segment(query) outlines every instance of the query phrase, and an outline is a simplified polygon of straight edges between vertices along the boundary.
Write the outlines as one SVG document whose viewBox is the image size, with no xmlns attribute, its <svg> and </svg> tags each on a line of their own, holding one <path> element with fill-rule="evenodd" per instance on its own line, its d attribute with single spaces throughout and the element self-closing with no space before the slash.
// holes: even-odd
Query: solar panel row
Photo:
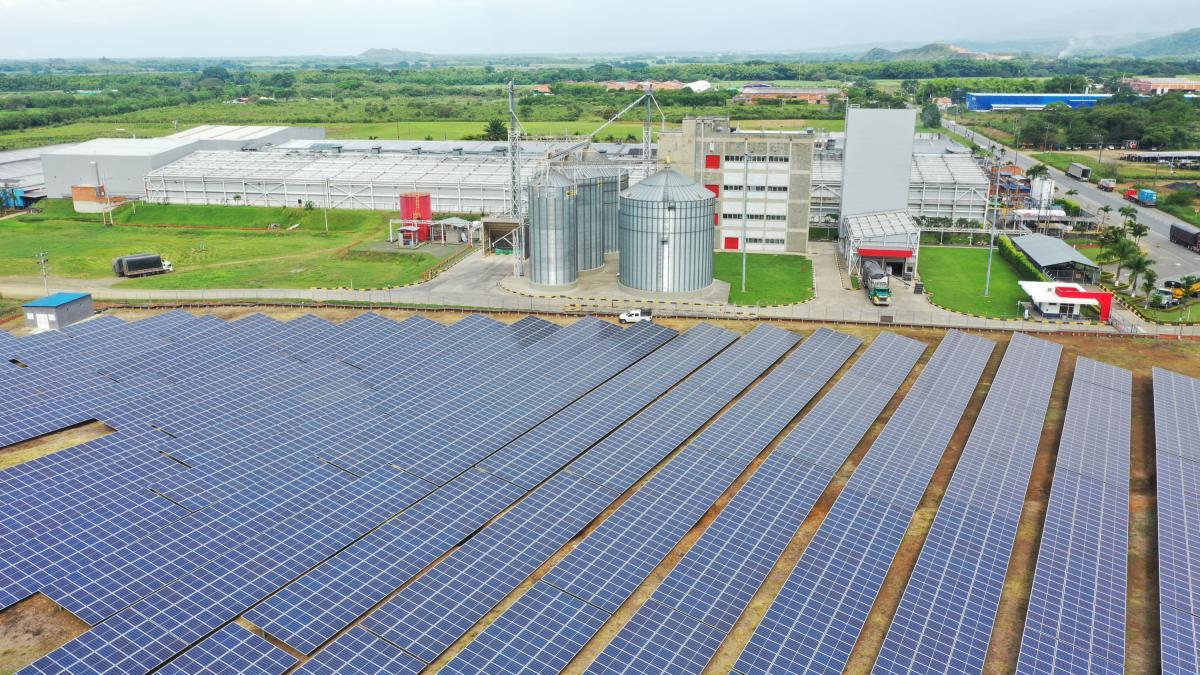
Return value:
<svg viewBox="0 0 1200 675">
<path fill-rule="evenodd" d="M 804 342 L 798 349 L 663 467 L 539 582 L 564 592 L 551 604 L 582 600 L 610 615 L 616 611 L 744 470 L 802 410 L 859 346 L 858 340 L 823 329 Z M 480 662 L 520 663 L 536 670 L 571 657 L 568 647 L 593 635 L 598 628 L 589 614 L 578 614 L 561 626 L 547 624 L 549 617 L 539 616 L 537 625 L 525 625 L 513 641 L 507 638 L 497 651 L 497 642 L 486 639 L 494 624 L 464 650 L 450 665 Z M 547 630 L 569 634 L 573 640 L 548 645 L 532 637 Z M 528 608 L 524 596 L 509 612 L 520 617 Z M 527 641 L 537 647 L 521 648 Z"/>
<path fill-rule="evenodd" d="M 873 673 L 978 673 L 982 671 L 1015 537 L 1057 370 L 1061 346 L 1016 333 L 1011 340 L 956 467 L 887 634 Z"/>
<path fill-rule="evenodd" d="M 252 623 L 308 654 L 409 579 L 462 538 L 434 536 L 435 527 L 418 521 L 416 526 L 408 524 L 411 512 L 391 522 L 247 614 Z M 572 456 L 593 444 L 734 339 L 733 334 L 703 324 L 662 347 L 490 457 L 501 467 L 513 465 L 513 457 L 527 457 L 540 447 L 549 449 L 534 465 L 525 466 L 524 476 L 556 470 Z M 513 498 L 486 509 L 470 499 L 461 504 L 463 495 L 448 499 L 441 509 L 478 511 L 486 521 L 526 492 L 524 487 L 513 492 Z M 448 517 L 432 512 L 429 517 L 448 521 Z M 560 457 L 558 465 L 546 458 Z M 637 381 L 637 389 L 624 386 Z"/>
<path fill-rule="evenodd" d="M 1129 466 L 1132 375 L 1127 371 L 1080 357 L 1076 364 L 1042 536 L 1017 669 L 1020 673 L 1077 672 L 1083 667 L 1092 672 L 1122 672 L 1124 668 L 1125 613 L 1129 491 Z"/>
<path fill-rule="evenodd" d="M 714 655 L 838 469 L 832 465 L 835 457 L 846 457 L 864 435 L 925 350 L 925 344 L 888 333 L 881 335 L 767 458 L 629 622 L 599 656 L 589 671 L 600 672 L 700 672 Z"/>
<path fill-rule="evenodd" d="M 738 659 L 736 669 L 743 673 L 792 672 L 840 672 L 845 666 L 917 506 L 993 351 L 993 342 L 951 331 L 942 341 L 909 392 L 846 485 Z"/>
<path fill-rule="evenodd" d="M 574 466 L 653 466 L 687 438 L 791 347 L 796 340 L 775 329 L 759 328 L 747 335 L 587 452 L 510 511 L 366 619 L 363 626 L 421 658 L 432 661 L 620 495 L 619 491 L 571 471 Z"/>
<path fill-rule="evenodd" d="M 247 675 L 281 675 L 299 661 L 294 657 L 244 628 L 232 623 L 204 640 L 184 654 L 172 660 L 157 672 L 166 675 L 219 675 L 231 673 L 239 673 Z"/>
<path fill-rule="evenodd" d="M 77 658 L 87 658 L 94 649 L 101 648 L 106 639 L 120 640 L 131 631 L 143 631 L 148 622 L 156 629 L 170 628 L 173 634 L 172 645 L 178 645 L 178 634 L 183 633 L 185 637 L 202 637 L 204 628 L 211 630 L 209 621 L 219 620 L 226 611 L 242 611 L 241 604 L 248 598 L 253 601 L 255 593 L 245 587 L 254 585 L 245 583 L 236 594 L 225 588 L 215 593 L 208 587 L 209 579 L 200 588 L 193 585 L 194 578 L 216 574 L 216 570 L 225 567 L 249 564 L 252 558 L 270 554 L 271 547 L 299 547 L 299 553 L 289 557 L 289 564 L 284 571 L 272 570 L 270 574 L 251 574 L 252 582 L 259 584 L 257 593 L 264 595 L 289 580 L 288 574 L 294 574 L 302 569 L 298 564 L 298 560 L 308 560 L 315 555 L 320 560 L 319 552 L 326 549 L 326 545 L 336 543 L 338 538 L 327 535 L 318 541 L 312 541 L 317 535 L 312 533 L 307 540 L 297 538 L 293 533 L 286 539 L 273 539 L 269 530 L 267 536 L 269 543 L 264 549 L 259 539 L 259 546 L 255 547 L 255 542 L 243 546 L 207 565 L 175 585 L 153 596 L 132 609 L 133 615 L 125 622 L 132 625 L 122 627 L 123 612 L 62 650 L 51 655 L 51 659 L 71 659 L 69 654 L 73 649 L 77 654 Z M 147 614 L 144 605 L 165 595 L 170 596 L 170 591 L 181 591 L 181 597 L 175 602 L 191 602 L 189 596 L 198 593 L 204 596 L 204 602 L 213 606 L 203 620 L 192 621 L 180 626 L 174 625 L 177 617 L 169 612 L 152 613 L 148 621 L 140 621 Z M 648 331 L 628 331 L 609 336 L 614 339 L 628 334 L 634 340 L 640 340 L 641 349 L 651 349 L 657 335 Z M 386 511 L 368 510 L 353 516 L 355 522 L 370 528 L 384 519 Z M 129 659 L 156 659 L 162 656 L 152 644 L 132 654 Z M 345 527 L 338 530 L 338 535 L 357 537 L 355 527 Z M 287 525 L 298 525 L 304 518 L 293 518 Z M 113 631 L 104 631 L 100 629 L 114 625 L 118 627 Z M 349 517 L 335 512 L 328 517 Z M 395 473 L 394 469 L 386 468 L 378 471 Z M 214 585 L 221 586 L 222 579 L 216 579 Z M 222 606 L 222 602 L 228 602 L 228 606 Z M 233 560 L 244 561 L 233 564 Z M 322 517 L 318 514 L 318 523 Z"/>
<path fill-rule="evenodd" d="M 1161 655 L 1161 671 L 1172 675 L 1197 672 L 1200 668 L 1200 628 L 1196 619 L 1200 612 L 1200 534 L 1194 524 L 1200 521 L 1200 452 L 1196 440 L 1200 435 L 1200 381 L 1156 367 L 1153 372 L 1154 409 L 1157 477 L 1157 502 Z"/>
</svg>

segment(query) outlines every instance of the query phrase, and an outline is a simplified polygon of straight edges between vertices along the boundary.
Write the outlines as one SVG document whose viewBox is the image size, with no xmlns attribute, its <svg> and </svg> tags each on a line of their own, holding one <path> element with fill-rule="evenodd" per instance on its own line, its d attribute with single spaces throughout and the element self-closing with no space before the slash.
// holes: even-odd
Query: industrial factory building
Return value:
<svg viewBox="0 0 1200 675">
<path fill-rule="evenodd" d="M 1111 94 L 1079 93 L 973 93 L 966 93 L 966 105 L 968 110 L 973 111 L 1008 110 L 1012 109 L 1041 110 L 1052 104 L 1064 104 L 1072 108 L 1094 107 L 1099 102 L 1111 98 Z"/>
<path fill-rule="evenodd" d="M 975 159 L 968 155 L 944 153 L 938 154 L 925 154 L 915 151 L 912 156 L 907 201 L 909 213 L 914 216 L 948 219 L 955 222 L 962 219 L 978 222 L 985 220 L 988 191 L 988 178 Z M 841 203 L 844 161 L 841 152 L 820 151 L 813 158 L 810 221 L 814 226 L 827 225 L 837 221 Z"/>
<path fill-rule="evenodd" d="M 705 186 L 717 197 L 716 247 L 727 250 L 741 250 L 744 237 L 747 251 L 807 252 L 812 162 L 814 135 L 801 131 L 748 131 L 732 129 L 728 118 L 716 117 L 685 118 L 681 129 L 660 133 L 659 156 L 681 174 Z"/>
</svg>

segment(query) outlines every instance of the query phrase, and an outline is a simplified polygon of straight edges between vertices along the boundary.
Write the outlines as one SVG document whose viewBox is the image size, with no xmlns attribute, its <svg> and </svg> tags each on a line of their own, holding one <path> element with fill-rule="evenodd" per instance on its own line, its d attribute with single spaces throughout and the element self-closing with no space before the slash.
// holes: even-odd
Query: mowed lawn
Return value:
<svg viewBox="0 0 1200 675">
<path fill-rule="evenodd" d="M 983 296 L 988 253 L 986 248 L 947 248 L 923 246 L 919 254 L 918 271 L 927 293 L 935 304 L 954 311 L 981 316 L 998 317 L 1020 317 L 1022 314 L 1016 303 L 1029 297 L 1018 287 L 1018 277 L 1010 265 L 995 251 L 992 260 L 992 272 L 989 298 Z"/>
<path fill-rule="evenodd" d="M 747 275 L 746 292 L 741 292 L 742 254 L 733 252 L 719 252 L 714 254 L 714 277 L 731 285 L 729 302 L 739 305 L 769 305 L 798 303 L 813 298 L 813 276 L 811 260 L 797 255 L 763 254 L 747 254 Z"/>
<path fill-rule="evenodd" d="M 325 235 L 320 211 L 228 207 L 140 205 L 136 216 L 122 209 L 116 221 L 146 221 L 145 225 L 104 226 L 91 214 L 75 214 L 67 201 L 48 201 L 42 214 L 0 221 L 0 276 L 36 279 L 38 270 L 33 258 L 38 251 L 48 252 L 52 276 L 114 282 L 110 261 L 118 256 L 144 252 L 156 253 L 173 262 L 175 273 L 115 282 L 124 287 L 175 289 L 229 288 L 298 288 L 348 286 L 368 288 L 403 285 L 418 280 L 423 272 L 454 252 L 454 248 L 432 256 L 420 251 L 384 252 L 354 250 L 361 244 L 386 239 L 388 212 L 330 211 L 330 234 Z M 301 221 L 298 231 L 268 230 L 266 226 L 275 221 L 283 225 Z"/>
</svg>

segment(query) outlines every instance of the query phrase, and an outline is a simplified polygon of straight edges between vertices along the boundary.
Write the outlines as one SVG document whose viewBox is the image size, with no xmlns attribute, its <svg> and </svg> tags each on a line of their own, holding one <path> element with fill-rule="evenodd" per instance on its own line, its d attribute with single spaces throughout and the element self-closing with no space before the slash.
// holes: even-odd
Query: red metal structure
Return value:
<svg viewBox="0 0 1200 675">
<path fill-rule="evenodd" d="M 401 218 L 405 223 L 417 226 L 417 237 L 419 241 L 429 241 L 431 237 L 432 223 L 431 194 L 427 193 L 405 193 L 400 196 L 400 208 Z"/>
<path fill-rule="evenodd" d="M 1054 289 L 1056 295 L 1069 299 L 1092 299 L 1096 300 L 1100 303 L 1099 308 L 1101 322 L 1108 322 L 1110 315 L 1113 298 L 1113 294 L 1106 292 L 1092 292 L 1079 290 L 1063 286 L 1058 286 Z"/>
</svg>

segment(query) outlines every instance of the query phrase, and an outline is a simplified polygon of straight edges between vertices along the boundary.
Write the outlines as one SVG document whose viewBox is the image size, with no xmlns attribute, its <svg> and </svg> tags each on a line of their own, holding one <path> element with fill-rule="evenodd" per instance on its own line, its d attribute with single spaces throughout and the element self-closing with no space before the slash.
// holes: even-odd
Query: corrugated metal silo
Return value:
<svg viewBox="0 0 1200 675">
<path fill-rule="evenodd" d="M 660 293 L 686 293 L 707 288 L 713 281 L 714 214 L 715 198 L 709 190 L 676 172 L 668 170 L 653 175 L 621 193 L 619 233 L 620 249 L 620 284 L 632 289 Z"/>
<path fill-rule="evenodd" d="M 537 177 L 530 182 L 529 189 L 528 252 L 530 262 L 530 283 L 541 286 L 560 287 L 576 284 L 578 275 L 578 261 L 576 215 L 576 197 L 574 182 L 557 172 L 551 171 Z"/>
<path fill-rule="evenodd" d="M 589 176 L 582 172 L 576 172 L 576 220 L 578 263 L 579 272 L 603 267 L 605 250 L 604 229 L 604 185 L 602 176 Z"/>
</svg>

